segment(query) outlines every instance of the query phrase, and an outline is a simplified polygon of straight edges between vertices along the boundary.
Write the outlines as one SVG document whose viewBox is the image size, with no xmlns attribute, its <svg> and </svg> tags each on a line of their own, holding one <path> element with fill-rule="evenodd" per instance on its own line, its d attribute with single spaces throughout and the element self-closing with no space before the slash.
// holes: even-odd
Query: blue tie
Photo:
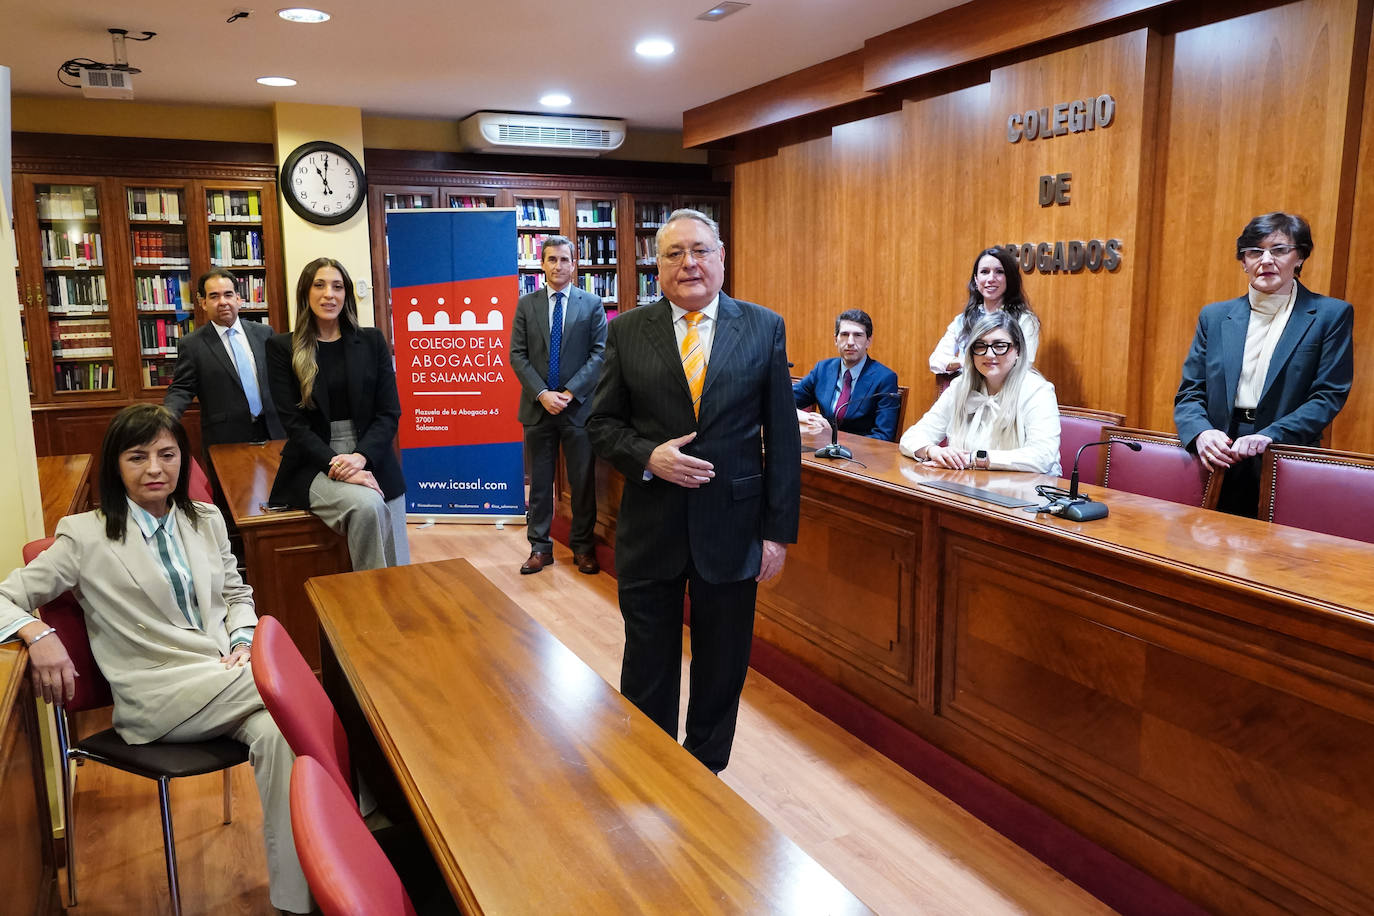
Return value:
<svg viewBox="0 0 1374 916">
<path fill-rule="evenodd" d="M 561 390 L 561 347 L 564 320 L 563 301 L 564 294 L 560 291 L 553 294 L 554 304 L 554 310 L 551 323 L 550 340 L 549 368 L 547 380 L 548 388 L 556 392 Z"/>
<path fill-rule="evenodd" d="M 240 380 L 253 418 L 259 417 L 262 413 L 262 404 L 257 381 L 244 341 L 236 328 L 231 328 L 226 332 L 229 337 L 238 375 Z"/>
</svg>

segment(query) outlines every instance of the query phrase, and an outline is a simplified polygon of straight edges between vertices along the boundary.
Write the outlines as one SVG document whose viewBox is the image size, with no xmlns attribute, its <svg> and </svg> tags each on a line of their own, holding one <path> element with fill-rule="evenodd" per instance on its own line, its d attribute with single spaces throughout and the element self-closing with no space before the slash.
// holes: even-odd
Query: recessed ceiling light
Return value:
<svg viewBox="0 0 1374 916">
<path fill-rule="evenodd" d="M 570 104 L 572 100 L 567 94 L 555 92 L 546 94 L 540 98 L 540 104 L 549 107 L 564 107 Z"/>
<path fill-rule="evenodd" d="M 289 87 L 297 85 L 297 81 L 290 78 L 278 76 L 265 76 L 257 79 L 256 82 L 264 86 L 277 87 Z"/>
<path fill-rule="evenodd" d="M 715 22 L 749 6 L 748 2 L 734 2 L 734 0 L 725 0 L 695 18 L 699 20 Z"/>
<path fill-rule="evenodd" d="M 674 53 L 675 48 L 671 42 L 661 39 L 646 39 L 636 43 L 635 52 L 641 56 L 653 58 L 669 56 Z"/>
<path fill-rule="evenodd" d="M 311 8 L 285 8 L 277 11 L 277 15 L 284 20 L 301 23 L 321 23 L 329 20 L 332 16 L 324 11 Z"/>
</svg>

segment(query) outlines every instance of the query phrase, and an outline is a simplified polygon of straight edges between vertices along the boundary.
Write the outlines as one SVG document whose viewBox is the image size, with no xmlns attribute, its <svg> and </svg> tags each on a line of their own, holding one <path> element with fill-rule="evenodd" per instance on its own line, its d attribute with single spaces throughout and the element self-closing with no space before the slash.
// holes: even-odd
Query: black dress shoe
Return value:
<svg viewBox="0 0 1374 916">
<path fill-rule="evenodd" d="M 520 568 L 520 574 L 530 574 L 539 572 L 546 566 L 554 564 L 554 558 L 552 552 L 546 553 L 532 552 L 529 557 Z"/>
<path fill-rule="evenodd" d="M 573 561 L 578 571 L 583 574 L 594 575 L 600 573 L 600 567 L 594 553 L 580 554 L 575 553 L 573 556 Z"/>
</svg>

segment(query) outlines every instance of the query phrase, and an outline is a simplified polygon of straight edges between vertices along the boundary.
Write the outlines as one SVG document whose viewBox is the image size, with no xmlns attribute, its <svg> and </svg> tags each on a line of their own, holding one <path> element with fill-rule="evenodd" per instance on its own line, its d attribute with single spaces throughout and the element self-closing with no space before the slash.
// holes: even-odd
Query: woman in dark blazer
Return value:
<svg viewBox="0 0 1374 916">
<path fill-rule="evenodd" d="M 410 560 L 405 525 L 405 481 L 393 448 L 400 412 L 393 360 L 383 335 L 376 329 L 359 327 L 353 284 L 342 263 L 323 257 L 305 266 L 297 285 L 295 328 L 290 334 L 278 334 L 268 341 L 266 350 L 271 391 L 288 438 L 271 495 L 272 502 L 310 509 L 333 530 L 346 536 L 354 570 L 405 564 Z"/>
</svg>

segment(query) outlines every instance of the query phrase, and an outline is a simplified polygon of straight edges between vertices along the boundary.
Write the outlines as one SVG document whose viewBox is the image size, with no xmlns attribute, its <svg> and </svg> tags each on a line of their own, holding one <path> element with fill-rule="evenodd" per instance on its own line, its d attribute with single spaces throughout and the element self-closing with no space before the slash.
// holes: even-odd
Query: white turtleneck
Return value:
<svg viewBox="0 0 1374 916">
<path fill-rule="evenodd" d="M 1288 291 L 1268 294 L 1249 287 L 1250 313 L 1246 336 L 1243 361 L 1237 386 L 1234 409 L 1252 409 L 1256 407 L 1263 392 L 1264 383 L 1275 347 L 1289 319 L 1296 296 L 1297 282 L 1293 280 Z"/>
</svg>

